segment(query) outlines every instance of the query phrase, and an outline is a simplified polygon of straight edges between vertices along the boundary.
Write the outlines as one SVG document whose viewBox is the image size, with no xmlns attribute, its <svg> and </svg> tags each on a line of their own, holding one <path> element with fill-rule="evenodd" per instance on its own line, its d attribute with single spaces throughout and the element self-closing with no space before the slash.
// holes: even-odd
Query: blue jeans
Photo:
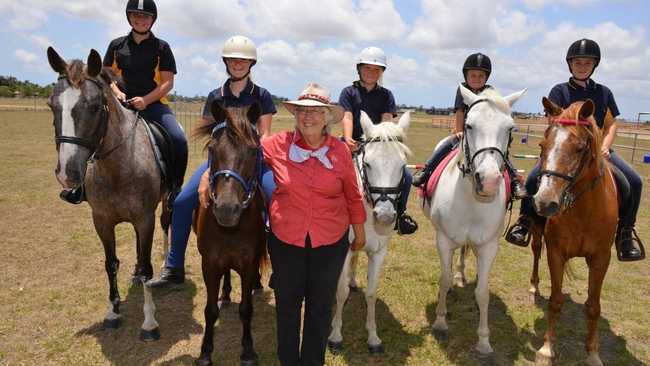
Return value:
<svg viewBox="0 0 650 366">
<path fill-rule="evenodd" d="M 402 195 L 401 200 L 399 203 L 398 212 L 398 217 L 406 211 L 407 204 L 410 192 L 412 181 L 412 175 L 410 171 L 406 168 L 404 168 L 404 180 L 401 186 Z"/>
<path fill-rule="evenodd" d="M 199 206 L 198 189 L 200 183 L 201 177 L 208 168 L 208 162 L 206 161 L 197 168 L 174 201 L 171 228 L 171 247 L 166 260 L 166 267 L 183 268 L 184 266 L 185 253 L 193 219 L 193 211 Z M 272 171 L 263 163 L 261 175 L 261 183 L 267 202 L 267 207 L 276 186 L 273 177 Z"/>
<path fill-rule="evenodd" d="M 173 177 L 171 180 L 173 187 L 181 188 L 183 182 L 188 160 L 188 143 L 184 131 L 176 119 L 171 109 L 166 105 L 158 101 L 147 106 L 145 110 L 138 112 L 143 118 L 160 123 L 172 139 L 172 146 L 174 153 L 174 166 L 170 168 L 170 173 Z"/>
<path fill-rule="evenodd" d="M 611 149 L 610 154 L 609 161 L 623 173 L 629 184 L 630 188 L 630 194 L 628 199 L 619 211 L 619 226 L 624 227 L 629 226 L 633 227 L 635 225 L 636 217 L 640 203 L 642 188 L 642 179 L 634 169 L 617 154 Z M 532 196 L 537 193 L 538 187 L 538 178 L 540 167 L 539 160 L 527 177 L 525 186 L 529 196 L 522 200 L 520 214 L 528 216 L 535 215 Z"/>
</svg>

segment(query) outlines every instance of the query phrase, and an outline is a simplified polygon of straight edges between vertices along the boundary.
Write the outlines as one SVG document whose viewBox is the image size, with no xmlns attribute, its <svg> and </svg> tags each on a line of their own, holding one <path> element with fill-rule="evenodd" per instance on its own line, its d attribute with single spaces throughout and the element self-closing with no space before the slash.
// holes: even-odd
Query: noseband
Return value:
<svg viewBox="0 0 650 366">
<path fill-rule="evenodd" d="M 241 185 L 245 193 L 245 197 L 241 204 L 243 209 L 246 209 L 251 203 L 258 185 L 258 178 L 261 174 L 263 157 L 262 155 L 262 151 L 258 145 L 256 148 L 256 156 L 255 169 L 250 180 L 246 181 L 238 172 L 230 169 L 223 169 L 210 174 L 209 178 L 210 192 L 210 197 L 213 202 L 216 203 L 215 189 L 217 180 L 219 177 L 223 177 L 227 181 L 232 177 Z M 225 122 L 221 122 L 215 126 L 212 132 L 212 138 L 216 138 L 216 133 L 227 127 Z"/>
<path fill-rule="evenodd" d="M 580 158 L 579 165 L 571 175 L 552 170 L 540 170 L 537 179 L 539 184 L 542 177 L 545 176 L 549 177 L 553 176 L 564 180 L 568 182 L 567 186 L 565 187 L 560 195 L 560 205 L 563 209 L 567 209 L 573 206 L 578 199 L 585 193 L 593 189 L 598 182 L 604 175 L 604 171 L 602 167 L 599 175 L 593 179 L 590 185 L 576 194 L 572 191 L 577 182 L 577 178 L 581 176 L 588 160 L 588 157 L 591 149 L 592 137 L 589 136 L 586 143 L 586 146 Z M 585 120 L 565 119 L 554 119 L 550 122 L 562 125 L 572 125 L 591 126 L 590 122 Z"/>
<path fill-rule="evenodd" d="M 505 153 L 500 150 L 499 148 L 494 146 L 482 148 L 471 154 L 469 144 L 467 137 L 467 127 L 465 123 L 463 123 L 463 133 L 462 140 L 464 156 L 464 161 L 458 161 L 458 167 L 462 173 L 463 177 L 467 175 L 474 176 L 474 162 L 478 155 L 485 152 L 497 152 L 501 158 L 501 164 L 498 170 L 501 172 L 509 154 L 510 143 L 512 142 L 512 136 L 510 131 L 509 136 L 509 141 Z M 486 99 L 479 99 L 471 104 L 468 108 L 465 114 L 465 120 L 469 112 L 474 106 L 480 103 L 489 101 Z"/>
<path fill-rule="evenodd" d="M 378 142 L 382 142 L 381 138 L 376 137 L 369 140 L 363 141 L 358 147 L 357 151 L 353 155 L 357 169 L 361 174 L 361 179 L 365 197 L 368 203 L 374 208 L 378 202 L 387 201 L 392 204 L 396 212 L 398 211 L 398 202 L 401 198 L 402 194 L 401 187 L 405 179 L 404 172 L 402 171 L 400 181 L 396 187 L 384 187 L 372 186 L 368 181 L 366 167 L 364 162 L 365 156 L 365 148 L 367 144 Z M 402 138 L 398 137 L 393 141 L 403 142 Z M 372 194 L 379 194 L 378 198 L 373 200 Z M 395 198 L 390 197 L 387 195 L 395 195 Z"/>
</svg>

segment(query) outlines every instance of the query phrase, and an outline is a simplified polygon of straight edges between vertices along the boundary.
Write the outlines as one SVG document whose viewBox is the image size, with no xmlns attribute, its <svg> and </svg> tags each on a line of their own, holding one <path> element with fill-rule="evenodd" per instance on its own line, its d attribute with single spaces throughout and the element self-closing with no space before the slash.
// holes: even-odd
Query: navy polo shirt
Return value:
<svg viewBox="0 0 650 366">
<path fill-rule="evenodd" d="M 209 93 L 203 109 L 203 117 L 209 120 L 214 120 L 211 111 L 211 106 L 214 101 L 219 101 L 224 107 L 244 107 L 259 103 L 261 108 L 261 115 L 270 114 L 274 114 L 277 112 L 270 93 L 265 89 L 256 85 L 249 78 L 247 85 L 240 93 L 239 97 L 235 96 L 230 89 L 230 78 L 225 84 Z"/>
<path fill-rule="evenodd" d="M 586 87 L 579 86 L 572 78 L 567 82 L 555 85 L 551 90 L 548 97 L 552 102 L 563 108 L 567 108 L 573 103 L 579 101 L 585 101 L 590 98 L 595 105 L 594 117 L 599 128 L 603 128 L 605 123 L 605 119 L 607 112 L 611 113 L 612 117 L 616 117 L 620 114 L 613 95 L 609 88 L 595 82 L 591 79 L 587 80 Z"/>
<path fill-rule="evenodd" d="M 454 106 L 454 110 L 458 112 L 461 108 L 466 115 L 469 106 L 464 103 L 464 100 L 460 91 L 460 87 L 458 87 L 457 90 Z M 466 88 L 473 92 L 473 93 L 478 95 L 479 94 L 486 89 L 491 88 L 493 87 L 487 84 L 478 90 L 475 90 L 471 89 L 467 83 L 463 82 L 462 85 Z"/>
<path fill-rule="evenodd" d="M 339 98 L 339 104 L 344 110 L 352 113 L 353 117 L 353 131 L 352 138 L 356 140 L 360 140 L 363 133 L 360 121 L 360 113 L 363 109 L 375 125 L 381 123 L 381 116 L 385 113 L 391 113 L 393 117 L 397 116 L 397 110 L 394 98 L 391 91 L 379 85 L 369 91 L 364 88 L 359 81 L 355 81 L 352 85 L 347 87 L 342 90 Z"/>
<path fill-rule="evenodd" d="M 161 83 L 160 75 L 161 71 L 177 73 L 174 56 L 168 43 L 156 37 L 151 32 L 149 37 L 138 44 L 134 41 L 132 32 L 127 35 L 113 40 L 109 45 L 103 60 L 104 66 L 112 68 L 123 79 L 125 86 L 124 92 L 128 98 L 147 95 Z M 164 96 L 160 101 L 167 105 L 167 101 Z"/>
</svg>

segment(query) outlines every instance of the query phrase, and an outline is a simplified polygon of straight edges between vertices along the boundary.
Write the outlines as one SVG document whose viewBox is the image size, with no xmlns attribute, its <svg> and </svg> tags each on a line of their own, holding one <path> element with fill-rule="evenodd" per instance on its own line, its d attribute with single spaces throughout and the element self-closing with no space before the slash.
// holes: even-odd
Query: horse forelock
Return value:
<svg viewBox="0 0 650 366">
<path fill-rule="evenodd" d="M 226 122 L 229 127 L 230 136 L 235 139 L 234 143 L 242 143 L 249 147 L 256 147 L 258 143 L 257 133 L 253 129 L 252 125 L 248 118 L 247 114 L 248 108 L 227 108 L 227 120 Z"/>
<path fill-rule="evenodd" d="M 501 112 L 509 115 L 511 112 L 511 108 L 507 101 L 503 97 L 495 88 L 488 88 L 484 90 L 478 95 L 485 98 L 489 103 L 491 105 L 495 107 Z"/>
<path fill-rule="evenodd" d="M 68 64 L 66 75 L 70 85 L 76 88 L 80 88 L 81 85 L 86 77 L 85 72 L 86 67 L 84 63 L 80 60 L 74 59 L 76 60 L 72 60 L 70 64 Z"/>
<path fill-rule="evenodd" d="M 400 140 L 405 141 L 407 136 L 403 129 L 397 124 L 391 121 L 386 121 L 373 126 L 373 128 L 366 132 L 365 140 L 378 139 L 381 141 L 392 142 L 390 145 L 395 148 L 400 155 L 404 158 L 413 154 L 407 145 L 399 141 Z"/>
</svg>

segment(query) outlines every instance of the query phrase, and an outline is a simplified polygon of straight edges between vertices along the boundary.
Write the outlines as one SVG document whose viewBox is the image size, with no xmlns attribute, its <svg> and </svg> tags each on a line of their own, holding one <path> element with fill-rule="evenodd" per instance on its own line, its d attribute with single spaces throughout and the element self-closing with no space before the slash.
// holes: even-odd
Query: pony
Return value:
<svg viewBox="0 0 650 366">
<path fill-rule="evenodd" d="M 204 312 L 206 322 L 200 357 L 196 361 L 197 365 L 212 365 L 211 356 L 213 349 L 213 336 L 214 326 L 219 316 L 219 285 L 222 277 L 233 268 L 241 278 L 242 300 L 238 309 L 243 328 L 242 344 L 243 350 L 240 356 L 241 365 L 257 365 L 257 356 L 254 350 L 251 329 L 251 322 L 253 314 L 252 293 L 260 267 L 264 267 L 267 261 L 266 235 L 263 217 L 264 204 L 258 180 L 261 173 L 263 156 L 258 135 L 253 125 L 258 119 L 261 110 L 258 104 L 247 107 L 222 107 L 217 101 L 210 106 L 214 120 L 223 122 L 208 121 L 197 127 L 196 136 L 209 136 L 207 147 L 209 159 L 210 183 L 209 193 L 210 199 L 208 208 L 200 207 L 195 211 L 194 224 L 198 247 L 202 260 L 202 271 L 207 293 L 207 301 Z"/>
<path fill-rule="evenodd" d="M 454 250 L 468 244 L 472 247 L 477 259 L 477 283 L 475 295 L 480 314 L 478 332 L 478 342 L 475 348 L 482 356 L 493 352 L 489 339 L 488 316 L 489 293 L 488 286 L 489 272 L 497 252 L 500 233 L 503 227 L 506 210 L 507 193 L 503 172 L 508 152 L 511 133 L 515 125 L 511 115 L 512 105 L 524 94 L 525 90 L 503 97 L 494 89 L 488 89 L 477 95 L 460 85 L 460 91 L 468 107 L 463 135 L 459 152 L 444 169 L 431 199 L 423 198 L 423 211 L 436 228 L 437 249 L 439 254 L 441 271 L 436 312 L 436 319 L 433 325 L 433 335 L 438 339 L 448 337 L 446 296 L 452 284 L 452 258 Z"/>
<path fill-rule="evenodd" d="M 150 139 L 147 126 L 137 113 L 123 107 L 111 91 L 110 84 L 117 80 L 110 71 L 103 69 L 100 55 L 94 50 L 90 51 L 86 65 L 79 59 L 66 63 L 53 48 L 49 46 L 47 54 L 50 67 L 60 75 L 48 102 L 54 116 L 55 139 L 58 157 L 55 173 L 58 181 L 64 189 L 83 187 L 92 212 L 93 223 L 105 251 L 105 266 L 110 290 L 108 311 L 103 322 L 104 329 L 116 329 L 121 325 L 120 302 L 117 280 L 119 265 L 115 245 L 115 226 L 123 221 L 134 225 L 137 241 L 136 251 L 137 261 L 133 275 L 133 284 L 143 283 L 152 278 L 151 251 L 155 225 L 155 210 L 162 200 L 162 210 L 160 221 L 164 234 L 164 242 L 168 248 L 167 234 L 171 219 L 171 210 L 167 202 L 167 190 L 162 173 L 157 164 L 153 145 Z M 154 316 L 155 308 L 149 286 L 143 286 L 145 319 L 139 336 L 145 340 L 157 340 L 160 336 L 158 324 Z"/>
<path fill-rule="evenodd" d="M 393 233 L 397 215 L 397 206 L 401 196 L 401 184 L 404 178 L 404 171 L 407 159 L 411 152 L 405 144 L 407 131 L 410 124 L 410 112 L 404 113 L 397 123 L 389 121 L 374 125 L 368 116 L 362 111 L 361 123 L 365 139 L 353 155 L 353 159 L 360 188 L 365 199 L 364 203 L 367 219 L 364 225 L 367 239 L 363 250 L 368 258 L 368 271 L 367 275 L 368 287 L 365 294 L 367 306 L 366 328 L 368 332 L 368 348 L 371 353 L 383 353 L 382 340 L 378 337 L 375 316 L 376 295 L 382 265 L 388 250 L 388 243 Z M 349 249 L 338 282 L 336 298 L 336 310 L 332 322 L 332 330 L 328 338 L 328 345 L 333 351 L 342 350 L 342 311 L 351 288 L 357 288 L 354 281 L 358 252 Z M 350 242 L 355 237 L 350 230 Z"/>
<path fill-rule="evenodd" d="M 585 309 L 588 327 L 586 342 L 587 359 L 586 364 L 593 366 L 603 365 L 598 352 L 599 348 L 597 325 L 600 315 L 600 298 L 603 282 L 611 259 L 611 247 L 614 240 L 618 218 L 618 196 L 614 178 L 601 153 L 602 135 L 593 118 L 595 106 L 591 100 L 574 103 L 564 110 L 545 97 L 542 102 L 550 121 L 541 144 L 539 190 L 534 196 L 534 205 L 536 212 L 547 220 L 543 231 L 551 280 L 551 293 L 548 311 L 548 325 L 544 338 L 544 344 L 536 353 L 539 362 L 551 362 L 554 356 L 555 328 L 564 298 L 562 291 L 563 276 L 571 257 L 584 257 L 589 268 L 588 293 Z"/>
</svg>

